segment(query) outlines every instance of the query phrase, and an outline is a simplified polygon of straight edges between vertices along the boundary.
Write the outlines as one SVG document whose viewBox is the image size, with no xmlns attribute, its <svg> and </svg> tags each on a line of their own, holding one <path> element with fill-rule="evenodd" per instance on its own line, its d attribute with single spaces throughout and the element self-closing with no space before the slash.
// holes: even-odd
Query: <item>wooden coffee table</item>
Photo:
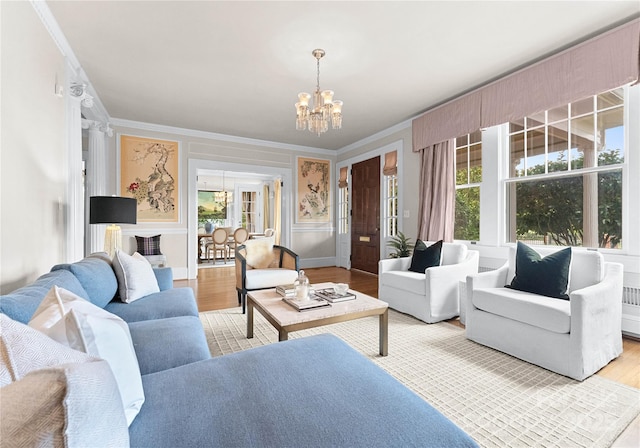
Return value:
<svg viewBox="0 0 640 448">
<path fill-rule="evenodd" d="M 286 341 L 290 332 L 296 331 L 377 315 L 379 316 L 379 352 L 383 357 L 388 355 L 388 304 L 365 294 L 351 290 L 349 292 L 356 294 L 356 299 L 332 304 L 331 307 L 326 307 L 299 312 L 283 301 L 281 296 L 274 289 L 251 291 L 247 296 L 247 338 L 252 338 L 254 322 L 253 313 L 255 307 L 279 332 L 279 341 Z M 313 289 L 319 289 L 332 287 L 333 283 L 312 284 Z"/>
</svg>

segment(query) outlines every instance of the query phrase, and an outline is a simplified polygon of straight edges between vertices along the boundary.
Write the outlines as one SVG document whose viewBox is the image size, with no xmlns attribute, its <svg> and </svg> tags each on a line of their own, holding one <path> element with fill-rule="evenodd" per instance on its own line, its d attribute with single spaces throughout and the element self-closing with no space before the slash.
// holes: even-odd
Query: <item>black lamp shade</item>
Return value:
<svg viewBox="0 0 640 448">
<path fill-rule="evenodd" d="M 117 224 L 121 223 L 132 224 L 137 224 L 137 202 L 135 198 L 131 198 L 111 196 L 95 196 L 90 198 L 90 224 Z"/>
</svg>

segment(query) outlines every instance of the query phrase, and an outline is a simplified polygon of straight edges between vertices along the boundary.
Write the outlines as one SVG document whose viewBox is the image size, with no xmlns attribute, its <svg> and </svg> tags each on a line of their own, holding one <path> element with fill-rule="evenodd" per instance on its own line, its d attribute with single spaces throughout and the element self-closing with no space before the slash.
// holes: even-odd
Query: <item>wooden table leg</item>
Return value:
<svg viewBox="0 0 640 448">
<path fill-rule="evenodd" d="M 379 315 L 379 343 L 380 347 L 379 348 L 381 356 L 388 356 L 388 309 L 386 309 L 383 314 Z"/>
<path fill-rule="evenodd" d="M 246 300 L 247 310 L 247 337 L 248 339 L 253 338 L 254 310 L 253 301 L 247 296 Z"/>
<path fill-rule="evenodd" d="M 288 333 L 286 330 L 282 329 L 280 329 L 279 332 L 279 342 L 285 341 L 288 340 Z"/>
</svg>

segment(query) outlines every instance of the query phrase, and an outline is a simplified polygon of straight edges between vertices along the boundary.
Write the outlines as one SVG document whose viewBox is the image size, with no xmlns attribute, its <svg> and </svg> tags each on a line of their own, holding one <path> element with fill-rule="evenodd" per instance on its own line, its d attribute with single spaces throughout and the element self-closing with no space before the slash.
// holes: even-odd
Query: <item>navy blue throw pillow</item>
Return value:
<svg viewBox="0 0 640 448">
<path fill-rule="evenodd" d="M 543 258 L 534 250 L 524 243 L 518 242 L 516 252 L 516 267 L 515 276 L 510 285 L 505 286 L 509 288 L 560 299 L 569 300 L 567 292 L 571 259 L 571 248 L 566 248 L 548 255 Z"/>
<path fill-rule="evenodd" d="M 415 245 L 409 270 L 418 273 L 424 273 L 426 269 L 430 267 L 439 266 L 441 262 L 441 255 L 443 240 L 441 240 L 427 247 L 425 243 L 418 239 Z"/>
</svg>

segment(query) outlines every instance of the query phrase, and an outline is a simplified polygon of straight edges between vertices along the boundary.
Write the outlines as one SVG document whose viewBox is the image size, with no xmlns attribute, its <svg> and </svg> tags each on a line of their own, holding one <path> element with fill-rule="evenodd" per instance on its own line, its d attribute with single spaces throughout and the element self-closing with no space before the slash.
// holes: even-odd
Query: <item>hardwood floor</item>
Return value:
<svg viewBox="0 0 640 448">
<path fill-rule="evenodd" d="M 198 272 L 198 280 L 178 280 L 174 282 L 175 287 L 188 286 L 193 288 L 200 312 L 230 308 L 238 306 L 237 295 L 235 288 L 235 267 L 221 267 L 201 268 Z M 635 388 L 640 388 L 640 340 L 624 337 L 623 342 L 624 351 L 622 355 L 599 371 L 597 375 L 622 383 Z M 306 274 L 312 283 L 331 282 L 341 282 L 348 283 L 351 288 L 377 298 L 378 279 L 376 275 L 358 271 L 335 267 L 326 268 L 313 268 L 305 269 Z M 448 321 L 448 322 L 462 327 L 457 318 Z"/>
</svg>

